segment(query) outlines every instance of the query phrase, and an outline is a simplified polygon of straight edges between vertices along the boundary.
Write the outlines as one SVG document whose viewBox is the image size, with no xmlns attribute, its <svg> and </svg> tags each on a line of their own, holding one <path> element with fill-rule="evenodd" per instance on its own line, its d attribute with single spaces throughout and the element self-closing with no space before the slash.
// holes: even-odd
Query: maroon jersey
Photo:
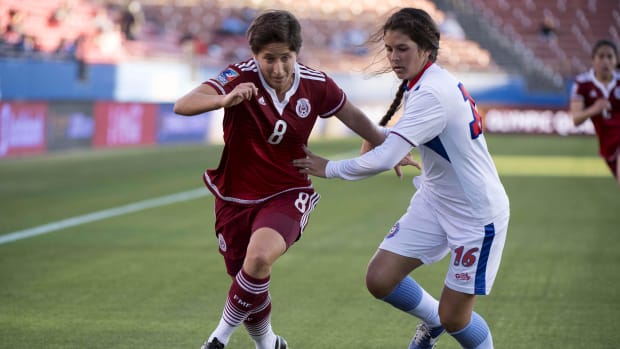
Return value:
<svg viewBox="0 0 620 349">
<path fill-rule="evenodd" d="M 598 98 L 605 98 L 611 103 L 611 110 L 592 117 L 591 120 L 594 126 L 599 142 L 599 154 L 607 160 L 616 156 L 616 152 L 620 149 L 620 77 L 616 72 L 612 81 L 606 86 L 595 79 L 593 70 L 577 76 L 573 85 L 571 95 L 571 99 L 580 99 L 584 101 L 584 107 L 586 108 L 592 105 Z"/>
<path fill-rule="evenodd" d="M 294 82 L 283 101 L 279 101 L 274 90 L 269 87 L 261 75 L 257 62 L 253 58 L 243 62 L 230 65 L 216 77 L 204 82 L 217 90 L 219 94 L 226 94 L 233 90 L 236 85 L 246 82 L 253 82 L 258 88 L 258 96 L 224 110 L 223 135 L 225 144 L 219 165 L 216 169 L 208 169 L 204 175 L 205 182 L 214 195 L 228 201 L 250 204 L 260 202 L 284 192 L 299 189 L 311 189 L 312 184 L 308 176 L 300 173 L 292 164 L 293 159 L 304 157 L 303 145 L 307 144 L 308 139 L 318 117 L 328 117 L 338 112 L 346 102 L 346 94 L 325 74 L 297 63 L 295 67 Z"/>
</svg>

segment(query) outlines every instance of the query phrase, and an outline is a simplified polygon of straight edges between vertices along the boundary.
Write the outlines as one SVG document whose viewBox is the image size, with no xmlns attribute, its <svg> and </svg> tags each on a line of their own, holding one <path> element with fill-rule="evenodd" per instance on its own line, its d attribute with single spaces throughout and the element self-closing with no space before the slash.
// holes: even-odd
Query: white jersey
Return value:
<svg viewBox="0 0 620 349">
<path fill-rule="evenodd" d="M 462 85 L 448 72 L 437 65 L 433 64 L 426 68 L 418 78 L 409 82 L 404 97 L 404 113 L 382 145 L 355 159 L 329 162 L 326 171 L 326 177 L 338 177 L 346 179 L 360 179 L 395 166 L 413 147 L 418 147 L 422 161 L 422 174 L 414 179 L 414 183 L 418 190 L 425 192 L 431 206 L 439 212 L 455 217 L 465 217 L 481 223 L 489 222 L 508 211 L 509 207 L 508 199 L 492 159 L 488 151 L 482 128 L 481 120 L 473 100 Z"/>
</svg>

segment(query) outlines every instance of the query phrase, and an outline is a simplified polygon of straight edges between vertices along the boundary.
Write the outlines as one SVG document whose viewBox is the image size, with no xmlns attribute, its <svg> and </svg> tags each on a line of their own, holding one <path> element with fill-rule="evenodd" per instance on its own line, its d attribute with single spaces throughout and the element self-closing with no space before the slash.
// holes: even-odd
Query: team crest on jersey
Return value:
<svg viewBox="0 0 620 349">
<path fill-rule="evenodd" d="M 227 69 L 221 72 L 216 78 L 219 83 L 223 86 L 240 76 L 238 72 L 231 68 L 227 68 Z"/>
<path fill-rule="evenodd" d="M 400 226 L 399 222 L 396 222 L 390 230 L 388 234 L 386 235 L 385 239 L 389 239 L 393 237 L 398 233 L 400 229 Z"/>
<path fill-rule="evenodd" d="M 298 116 L 302 118 L 306 118 L 310 113 L 311 112 L 311 108 L 309 100 L 305 98 L 301 98 L 297 101 L 296 108 L 296 112 Z"/>
<path fill-rule="evenodd" d="M 620 87 L 616 87 L 614 90 L 614 96 L 616 99 L 620 99 Z"/>
<path fill-rule="evenodd" d="M 264 106 L 266 106 L 266 102 L 263 96 L 261 96 L 258 101 L 259 103 L 260 104 Z"/>
<path fill-rule="evenodd" d="M 597 92 L 595 90 L 591 90 L 590 93 L 590 98 L 596 98 L 597 96 Z"/>
</svg>

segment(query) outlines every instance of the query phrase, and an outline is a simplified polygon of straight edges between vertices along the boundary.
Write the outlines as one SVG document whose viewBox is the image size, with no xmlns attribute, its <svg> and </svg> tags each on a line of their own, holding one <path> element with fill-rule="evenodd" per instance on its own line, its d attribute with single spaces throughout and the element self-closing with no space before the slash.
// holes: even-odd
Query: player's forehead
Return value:
<svg viewBox="0 0 620 349">
<path fill-rule="evenodd" d="M 403 32 L 399 30 L 389 30 L 385 32 L 383 39 L 386 46 L 392 46 L 405 45 L 410 46 L 415 45 L 415 43 L 410 36 Z"/>
<path fill-rule="evenodd" d="M 597 50 L 596 49 L 595 56 L 603 56 L 608 57 L 606 56 L 611 56 L 615 57 L 615 52 L 613 48 L 609 46 L 605 45 L 601 45 Z"/>
<path fill-rule="evenodd" d="M 259 50 L 257 55 L 261 57 L 281 57 L 285 56 L 289 57 L 295 55 L 294 51 L 290 49 L 289 44 L 285 43 L 271 43 L 264 46 Z"/>
</svg>

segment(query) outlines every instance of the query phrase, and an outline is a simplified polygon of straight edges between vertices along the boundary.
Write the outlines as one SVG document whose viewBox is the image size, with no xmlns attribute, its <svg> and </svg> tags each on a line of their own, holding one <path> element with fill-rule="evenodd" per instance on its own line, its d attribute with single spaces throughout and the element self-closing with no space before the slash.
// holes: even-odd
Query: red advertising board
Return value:
<svg viewBox="0 0 620 349">
<path fill-rule="evenodd" d="M 41 154 L 46 152 L 46 125 L 47 103 L 43 102 L 0 102 L 0 158 L 9 156 Z"/>
<path fill-rule="evenodd" d="M 156 143 L 157 110 L 158 105 L 154 104 L 136 103 L 102 102 L 97 102 L 94 107 L 95 127 L 95 133 L 93 139 L 93 146 L 97 148 L 112 147 L 121 147 L 143 145 L 151 145 Z"/>
</svg>

